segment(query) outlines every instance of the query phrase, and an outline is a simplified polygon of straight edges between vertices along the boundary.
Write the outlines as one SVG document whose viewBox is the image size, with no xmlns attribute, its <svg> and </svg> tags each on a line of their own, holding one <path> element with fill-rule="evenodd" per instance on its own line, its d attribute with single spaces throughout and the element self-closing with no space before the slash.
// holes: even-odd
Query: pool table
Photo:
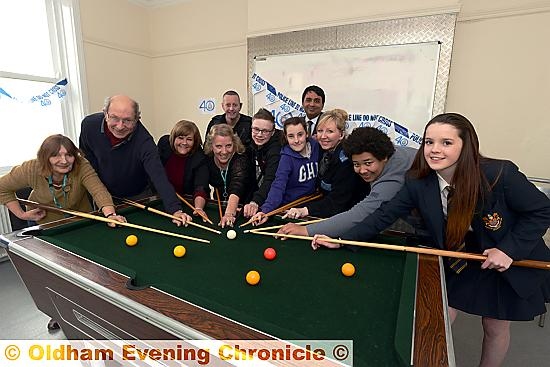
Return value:
<svg viewBox="0 0 550 367">
<path fill-rule="evenodd" d="M 58 321 L 69 339 L 275 339 L 289 340 L 308 339 L 353 340 L 354 366 L 454 366 L 454 355 L 446 311 L 445 285 L 441 259 L 430 256 L 363 248 L 357 251 L 320 249 L 314 252 L 306 241 L 294 240 L 283 241 L 250 233 L 236 226 L 237 239 L 226 239 L 227 228 L 219 235 L 194 227 L 177 227 L 167 218 L 136 208 L 120 208 L 129 222 L 210 240 L 210 245 L 123 227 L 109 228 L 103 223 L 73 218 L 2 236 L 10 257 L 39 309 Z M 260 284 L 253 286 L 246 283 L 245 276 L 249 270 L 257 270 L 261 276 Z M 342 276 L 340 268 L 346 261 L 354 264 L 357 273 L 351 277 Z M 402 244 L 406 237 L 386 234 L 377 239 L 386 243 Z M 274 261 L 264 259 L 263 250 L 271 246 L 278 252 Z M 219 220 L 215 204 L 209 203 L 206 212 L 215 223 Z M 136 234 L 140 240 L 136 246 L 127 246 L 124 241 L 129 234 Z M 173 256 L 173 247 L 183 244 L 187 251 L 183 258 Z M 278 224 L 279 219 L 273 218 L 266 225 Z"/>
</svg>

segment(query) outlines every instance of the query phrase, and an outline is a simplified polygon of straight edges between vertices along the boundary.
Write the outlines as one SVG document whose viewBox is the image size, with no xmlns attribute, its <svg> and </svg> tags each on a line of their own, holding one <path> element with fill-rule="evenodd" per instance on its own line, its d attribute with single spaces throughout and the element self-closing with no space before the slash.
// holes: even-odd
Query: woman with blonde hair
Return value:
<svg viewBox="0 0 550 367">
<path fill-rule="evenodd" d="M 238 204 L 248 202 L 251 194 L 254 187 L 250 173 L 249 161 L 245 154 L 245 148 L 238 137 L 230 126 L 226 124 L 220 124 L 212 127 L 207 137 L 204 149 L 205 153 L 208 157 L 207 162 L 209 173 L 209 184 L 219 193 L 221 201 L 227 202 L 226 208 L 219 224 L 223 229 L 226 226 L 232 227 L 234 225 L 237 212 Z"/>
<path fill-rule="evenodd" d="M 311 202 L 300 208 L 291 208 L 284 217 L 298 218 L 310 215 L 316 217 L 327 218 L 350 209 L 355 204 L 366 196 L 367 184 L 363 183 L 355 177 L 352 161 L 345 153 L 341 144 L 345 136 L 346 121 L 348 117 L 347 112 L 341 109 L 336 109 L 324 112 L 316 127 L 316 137 L 321 147 L 322 151 L 319 163 L 317 183 L 319 191 L 324 195 L 321 199 Z"/>
</svg>

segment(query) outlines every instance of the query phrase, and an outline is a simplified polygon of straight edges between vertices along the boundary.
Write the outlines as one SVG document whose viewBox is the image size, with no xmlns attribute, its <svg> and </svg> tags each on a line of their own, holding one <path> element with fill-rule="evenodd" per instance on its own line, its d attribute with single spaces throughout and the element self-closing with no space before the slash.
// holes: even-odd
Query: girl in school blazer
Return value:
<svg viewBox="0 0 550 367">
<path fill-rule="evenodd" d="M 480 155 L 478 138 L 472 124 L 463 116 L 452 112 L 435 116 L 425 127 L 423 141 L 403 188 L 391 201 L 385 204 L 346 234 L 345 239 L 368 240 L 414 208 L 419 211 L 431 236 L 432 243 L 426 244 L 437 248 L 482 253 L 488 257 L 481 265 L 474 261 L 456 263 L 456 259 L 446 259 L 446 282 L 450 317 L 453 322 L 458 310 L 481 316 L 484 334 L 480 366 L 498 366 L 503 361 L 508 348 L 510 336 L 509 325 L 511 320 L 531 320 L 536 316 L 545 312 L 545 287 L 549 278 L 550 271 L 510 266 L 513 260 L 528 259 L 550 261 L 550 251 L 543 241 L 542 237 L 550 225 L 550 200 L 531 183 L 527 179 L 512 162 L 486 158 Z M 320 246 L 338 247 L 323 240 L 327 236 L 317 235 L 311 244 L 315 250 Z M 447 198 L 449 190 L 447 186 L 451 187 L 452 199 Z"/>
</svg>

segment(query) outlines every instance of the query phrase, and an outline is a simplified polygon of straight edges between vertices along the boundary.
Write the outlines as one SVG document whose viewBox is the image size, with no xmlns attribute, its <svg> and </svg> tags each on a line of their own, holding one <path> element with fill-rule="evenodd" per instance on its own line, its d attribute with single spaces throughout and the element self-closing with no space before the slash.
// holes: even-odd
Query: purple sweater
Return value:
<svg viewBox="0 0 550 367">
<path fill-rule="evenodd" d="M 275 178 L 269 191 L 267 199 L 261 207 L 261 212 L 266 213 L 306 195 L 312 194 L 315 190 L 318 171 L 319 152 L 320 150 L 318 142 L 308 138 L 308 141 L 311 145 L 311 153 L 309 158 L 304 157 L 291 149 L 289 145 L 285 145 L 281 150 L 280 160 Z"/>
</svg>

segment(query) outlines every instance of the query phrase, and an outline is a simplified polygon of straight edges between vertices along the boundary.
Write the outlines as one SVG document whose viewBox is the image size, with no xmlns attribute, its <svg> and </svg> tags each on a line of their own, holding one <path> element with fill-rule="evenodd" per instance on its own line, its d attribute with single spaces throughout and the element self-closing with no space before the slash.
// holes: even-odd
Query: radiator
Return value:
<svg viewBox="0 0 550 367">
<path fill-rule="evenodd" d="M 11 232 L 11 225 L 9 216 L 7 208 L 3 205 L 0 205 L 0 234 Z M 6 261 L 8 259 L 6 251 L 4 248 L 0 247 L 0 262 Z"/>
<path fill-rule="evenodd" d="M 12 231 L 9 214 L 8 210 L 4 205 L 0 205 L 0 232 L 1 234 L 8 233 Z"/>
</svg>

